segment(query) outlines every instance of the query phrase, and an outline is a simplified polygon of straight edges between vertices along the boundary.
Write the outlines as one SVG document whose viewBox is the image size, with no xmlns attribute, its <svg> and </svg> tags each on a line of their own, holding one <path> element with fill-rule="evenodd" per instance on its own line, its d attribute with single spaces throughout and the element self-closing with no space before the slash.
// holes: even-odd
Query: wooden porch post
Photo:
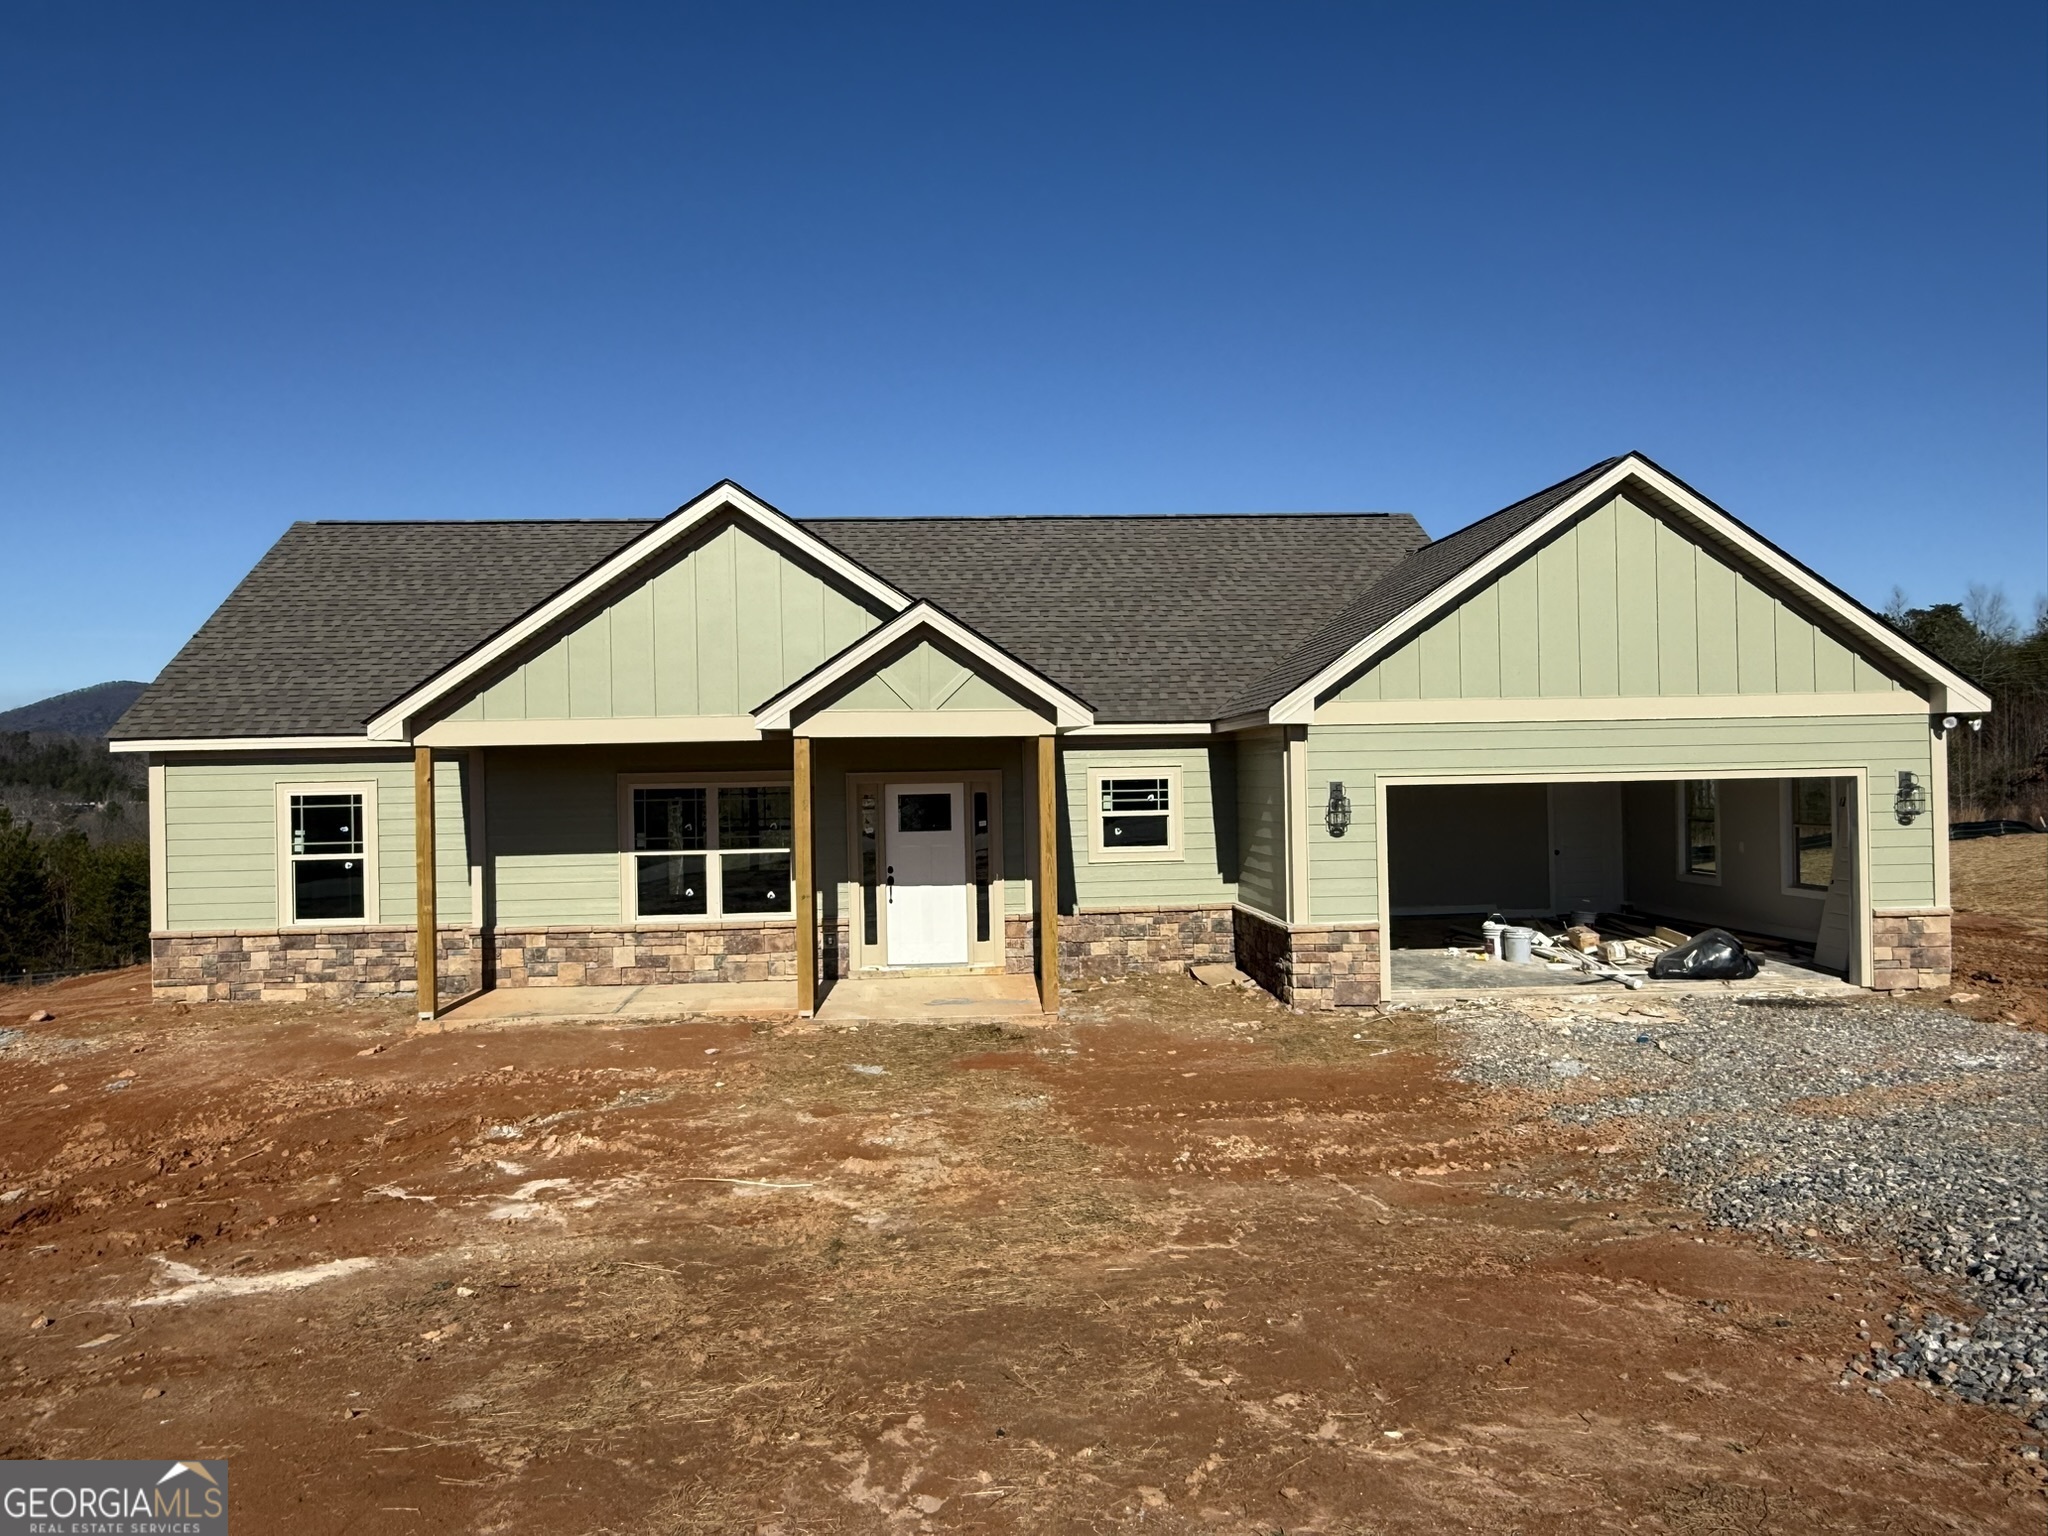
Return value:
<svg viewBox="0 0 2048 1536">
<path fill-rule="evenodd" d="M 438 1006 L 437 975 L 437 914 L 434 779 L 434 765 L 431 747 L 418 746 L 415 750 L 414 776 L 416 865 L 416 982 L 418 1015 L 424 1021 L 435 1017 Z"/>
<path fill-rule="evenodd" d="M 1036 883 L 1038 900 L 1039 986 L 1042 1012 L 1056 1014 L 1059 1007 L 1058 882 L 1055 738 L 1049 734 L 1037 737 L 1037 787 L 1038 867 Z"/>
<path fill-rule="evenodd" d="M 814 887 L 813 810 L 811 739 L 805 736 L 793 737 L 793 875 L 796 957 L 797 1003 L 800 1016 L 809 1017 L 815 1012 L 817 988 L 816 904 Z"/>
</svg>

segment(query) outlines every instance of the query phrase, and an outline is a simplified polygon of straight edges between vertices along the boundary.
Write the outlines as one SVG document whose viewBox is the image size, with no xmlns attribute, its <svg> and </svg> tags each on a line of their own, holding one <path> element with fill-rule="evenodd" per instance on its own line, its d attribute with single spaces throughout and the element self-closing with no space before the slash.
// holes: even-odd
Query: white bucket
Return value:
<svg viewBox="0 0 2048 1536">
<path fill-rule="evenodd" d="M 1535 930 L 1523 927 L 1511 926 L 1504 929 L 1501 935 L 1502 949 L 1502 958 L 1510 964 L 1528 964 L 1532 962 L 1531 948 L 1536 938 Z"/>
<path fill-rule="evenodd" d="M 1502 958 L 1501 935 L 1507 925 L 1490 920 L 1482 922 L 1481 929 L 1485 950 L 1489 959 L 1497 961 Z"/>
</svg>

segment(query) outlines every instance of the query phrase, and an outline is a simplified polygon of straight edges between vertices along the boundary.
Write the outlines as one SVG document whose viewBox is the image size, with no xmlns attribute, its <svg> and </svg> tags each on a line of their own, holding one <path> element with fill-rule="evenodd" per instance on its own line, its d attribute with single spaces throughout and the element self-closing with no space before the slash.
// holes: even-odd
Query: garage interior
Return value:
<svg viewBox="0 0 2048 1536">
<path fill-rule="evenodd" d="M 1734 778 L 1389 785 L 1387 792 L 1387 863 L 1391 916 L 1388 984 L 1397 993 L 1607 985 L 1573 966 L 1485 959 L 1480 925 L 1490 914 L 1556 935 L 1585 912 L 1603 939 L 1650 939 L 1659 928 L 1689 936 L 1714 926 L 1738 937 L 1762 967 L 1751 985 L 1842 985 L 1857 932 L 1853 778 Z M 1646 963 L 1635 959 L 1621 969 L 1641 971 Z M 1720 986 L 1719 981 L 1654 985 Z"/>
</svg>

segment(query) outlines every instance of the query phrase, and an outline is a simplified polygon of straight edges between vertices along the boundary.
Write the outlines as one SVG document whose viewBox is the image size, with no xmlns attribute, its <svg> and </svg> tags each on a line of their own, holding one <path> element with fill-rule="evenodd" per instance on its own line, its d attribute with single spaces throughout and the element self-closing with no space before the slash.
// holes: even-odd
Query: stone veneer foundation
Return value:
<svg viewBox="0 0 2048 1536">
<path fill-rule="evenodd" d="M 504 929 L 496 935 L 496 985 L 504 986 L 654 985 L 699 982 L 754 982 L 795 978 L 795 923 L 768 924 L 726 924 L 654 928 L 552 927 L 534 930 Z"/>
<path fill-rule="evenodd" d="M 186 932 L 152 935 L 152 992 L 158 1000 L 283 1002 L 416 994 L 415 932 L 411 927 L 374 926 L 320 929 Z M 474 989 L 474 932 L 459 928 L 442 928 L 437 935 L 437 997 L 444 1002 Z"/>
<path fill-rule="evenodd" d="M 1060 974 L 1062 981 L 1105 980 L 1125 975 L 1178 973 L 1191 965 L 1232 961 L 1235 947 L 1232 909 L 1227 906 L 1150 906 L 1087 911 L 1061 915 L 1059 922 Z"/>
<path fill-rule="evenodd" d="M 1190 965 L 1234 961 L 1280 999 L 1305 1009 L 1353 1006 L 1378 1000 L 1376 928 L 1287 927 L 1238 907 L 1161 905 L 1064 914 L 1060 919 L 1061 977 L 1069 983 L 1137 974 L 1173 974 Z M 793 923 L 662 928 L 556 927 L 497 932 L 484 979 L 476 974 L 477 934 L 464 928 L 441 929 L 438 991 L 445 1003 L 487 982 L 500 987 L 592 986 L 783 980 L 795 977 Z M 179 1001 L 286 1001 L 412 995 L 416 984 L 410 927 L 377 926 L 312 930 L 199 932 L 156 935 L 152 940 L 153 992 L 161 999 Z M 1011 973 L 1035 971 L 1035 919 L 1026 913 L 1005 917 L 1005 966 Z M 842 975 L 848 932 L 843 920 L 821 924 L 819 975 L 827 979 Z"/>
<path fill-rule="evenodd" d="M 1380 1001 L 1379 932 L 1377 925 L 1288 925 L 1239 905 L 1233 909 L 1236 964 L 1284 1003 L 1299 1009 L 1320 1010 L 1371 1005 Z"/>
<path fill-rule="evenodd" d="M 1953 964 L 1952 919 L 1948 909 L 1928 909 L 1909 912 L 1882 912 L 1873 914 L 1872 987 L 1876 990 L 1890 991 L 1949 986 Z"/>
</svg>

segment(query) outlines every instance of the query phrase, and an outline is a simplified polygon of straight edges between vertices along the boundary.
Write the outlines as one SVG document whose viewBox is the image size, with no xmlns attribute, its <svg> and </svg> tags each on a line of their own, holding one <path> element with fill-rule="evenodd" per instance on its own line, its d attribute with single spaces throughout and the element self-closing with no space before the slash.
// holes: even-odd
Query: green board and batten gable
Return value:
<svg viewBox="0 0 2048 1536">
<path fill-rule="evenodd" d="M 726 521 L 654 572 L 637 574 L 631 584 L 452 710 L 444 718 L 455 723 L 620 718 L 736 717 L 751 710 L 866 634 L 889 616 L 880 604 L 799 561 L 742 522 Z"/>
<path fill-rule="evenodd" d="M 1674 697 L 1895 692 L 1900 683 L 1787 600 L 1761 573 L 1747 570 L 1699 536 L 1619 494 L 1575 521 L 1327 697 L 1338 703 L 1453 699 Z"/>
</svg>

